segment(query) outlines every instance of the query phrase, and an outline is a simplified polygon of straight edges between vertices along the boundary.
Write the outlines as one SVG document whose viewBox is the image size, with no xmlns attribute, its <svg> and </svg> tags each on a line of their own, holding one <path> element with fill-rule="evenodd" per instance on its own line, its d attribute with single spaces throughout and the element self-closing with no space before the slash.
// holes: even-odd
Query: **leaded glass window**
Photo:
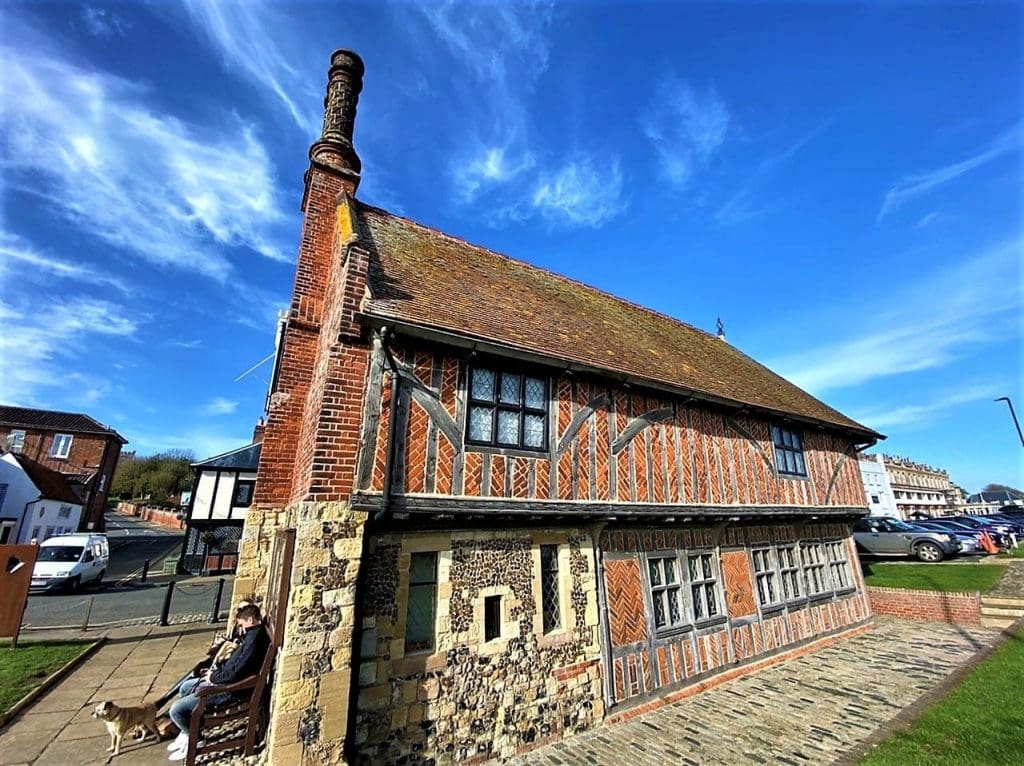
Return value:
<svg viewBox="0 0 1024 766">
<path fill-rule="evenodd" d="M 821 543 L 817 542 L 806 542 L 801 545 L 801 554 L 808 594 L 812 596 L 826 592 L 828 588 L 825 569 L 825 561 Z"/>
<path fill-rule="evenodd" d="M 406 617 L 405 652 L 412 652 L 432 649 L 434 644 L 435 613 L 437 589 L 437 552 L 423 552 L 410 554 L 409 584 Z"/>
<path fill-rule="evenodd" d="M 776 549 L 784 597 L 787 601 L 795 599 L 801 596 L 799 563 L 794 545 L 780 546 Z"/>
<path fill-rule="evenodd" d="M 558 545 L 540 545 L 541 569 L 541 587 L 543 622 L 543 632 L 548 633 L 561 627 L 559 590 Z"/>
<path fill-rule="evenodd" d="M 776 464 L 779 474 L 791 476 L 807 476 L 802 443 L 800 435 L 796 432 L 785 429 L 779 426 L 773 426 L 772 430 Z"/>
<path fill-rule="evenodd" d="M 851 581 L 847 558 L 846 549 L 842 541 L 825 542 L 825 546 L 833 588 L 839 590 L 850 587 Z"/>
<path fill-rule="evenodd" d="M 681 601 L 681 585 L 677 570 L 677 560 L 674 556 L 648 557 L 648 569 L 655 624 L 656 629 L 668 629 L 685 624 Z"/>
<path fill-rule="evenodd" d="M 781 600 L 771 548 L 751 550 L 751 556 L 753 561 L 758 599 L 761 606 L 768 606 L 778 604 Z"/>
<path fill-rule="evenodd" d="M 711 553 L 703 553 L 687 555 L 687 564 L 695 621 L 699 622 L 717 617 L 720 613 L 717 595 L 717 578 L 714 564 Z"/>
<path fill-rule="evenodd" d="M 542 451 L 547 448 L 548 394 L 547 379 L 475 366 L 469 376 L 469 406 L 466 441 L 472 444 Z"/>
</svg>

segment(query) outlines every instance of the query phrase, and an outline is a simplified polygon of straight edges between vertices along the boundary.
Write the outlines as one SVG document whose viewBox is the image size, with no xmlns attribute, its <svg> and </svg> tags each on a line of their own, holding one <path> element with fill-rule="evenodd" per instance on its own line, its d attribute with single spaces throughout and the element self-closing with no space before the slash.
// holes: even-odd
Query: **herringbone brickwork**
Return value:
<svg viewBox="0 0 1024 766">
<path fill-rule="evenodd" d="M 639 561 L 635 559 L 616 560 L 612 558 L 605 563 L 605 575 L 607 586 L 612 646 L 621 646 L 644 640 L 647 635 L 646 612 L 644 601 Z"/>
</svg>

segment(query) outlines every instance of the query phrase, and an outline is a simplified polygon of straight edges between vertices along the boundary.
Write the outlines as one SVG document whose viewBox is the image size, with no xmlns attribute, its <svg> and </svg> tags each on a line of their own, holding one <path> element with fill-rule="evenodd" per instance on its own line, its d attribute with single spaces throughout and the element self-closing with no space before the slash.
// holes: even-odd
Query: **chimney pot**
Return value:
<svg viewBox="0 0 1024 766">
<path fill-rule="evenodd" d="M 324 105 L 324 118 L 321 136 L 310 149 L 310 160 L 315 164 L 348 178 L 354 185 L 358 185 L 361 168 L 361 162 L 353 146 L 353 135 L 358 101 L 365 67 L 360 57 L 352 51 L 340 48 L 332 54 Z"/>
</svg>

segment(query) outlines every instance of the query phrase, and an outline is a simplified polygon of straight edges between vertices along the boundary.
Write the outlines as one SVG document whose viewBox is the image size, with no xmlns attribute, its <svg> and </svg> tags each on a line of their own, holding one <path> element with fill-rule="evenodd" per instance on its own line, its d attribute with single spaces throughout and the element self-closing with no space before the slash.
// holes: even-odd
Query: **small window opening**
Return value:
<svg viewBox="0 0 1024 766">
<path fill-rule="evenodd" d="M 485 627 L 485 643 L 498 638 L 501 636 L 501 596 L 499 595 L 485 597 L 484 607 Z"/>
</svg>

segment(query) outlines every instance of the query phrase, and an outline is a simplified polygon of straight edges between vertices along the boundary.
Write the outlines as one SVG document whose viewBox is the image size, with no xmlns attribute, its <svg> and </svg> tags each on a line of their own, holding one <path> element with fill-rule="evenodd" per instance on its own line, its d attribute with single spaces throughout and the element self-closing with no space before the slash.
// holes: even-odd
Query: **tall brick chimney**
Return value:
<svg viewBox="0 0 1024 766">
<path fill-rule="evenodd" d="M 353 195 L 360 179 L 361 162 L 353 146 L 353 135 L 358 99 L 362 86 L 362 80 L 365 69 L 363 62 L 357 54 L 347 49 L 338 49 L 332 55 L 328 78 L 327 91 L 324 102 L 324 118 L 321 137 L 312 146 L 309 154 L 311 162 L 329 172 L 333 171 L 347 179 L 351 183 Z"/>
</svg>

